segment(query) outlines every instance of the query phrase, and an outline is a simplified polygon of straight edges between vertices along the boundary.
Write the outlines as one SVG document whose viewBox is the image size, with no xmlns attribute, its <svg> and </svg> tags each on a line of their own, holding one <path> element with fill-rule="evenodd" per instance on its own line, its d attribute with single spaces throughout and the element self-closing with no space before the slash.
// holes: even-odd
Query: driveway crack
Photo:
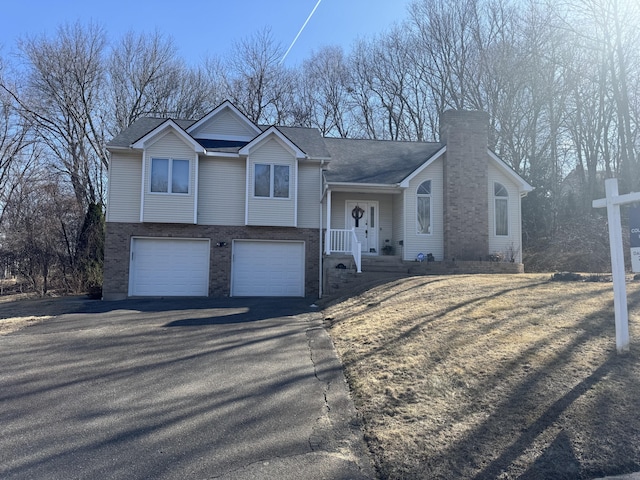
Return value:
<svg viewBox="0 0 640 480">
<path fill-rule="evenodd" d="M 342 365 L 339 360 L 330 337 L 322 324 L 322 314 L 310 315 L 309 321 L 310 325 L 306 330 L 310 359 L 313 366 L 315 378 L 322 383 L 323 403 L 321 413 L 317 419 L 309 440 L 309 446 L 313 452 L 323 451 L 336 454 L 353 461 L 367 478 L 375 478 L 367 448 L 363 436 L 361 422 L 350 395 L 343 373 Z"/>
</svg>

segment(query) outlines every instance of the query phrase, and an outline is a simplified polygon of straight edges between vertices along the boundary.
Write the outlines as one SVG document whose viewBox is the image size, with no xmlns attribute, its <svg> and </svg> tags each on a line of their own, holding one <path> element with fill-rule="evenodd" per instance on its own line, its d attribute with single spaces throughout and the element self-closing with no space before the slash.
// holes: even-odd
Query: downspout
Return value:
<svg viewBox="0 0 640 480">
<path fill-rule="evenodd" d="M 523 263 L 523 237 L 522 214 L 522 199 L 527 196 L 528 192 L 525 191 L 520 193 L 520 196 L 518 204 L 519 234 L 519 246 L 518 263 Z"/>
<path fill-rule="evenodd" d="M 324 160 L 321 160 L 320 167 L 320 188 L 321 196 L 319 208 L 320 208 L 319 217 L 319 298 L 322 298 L 323 292 L 323 245 L 323 202 L 324 194 L 323 189 L 324 185 L 323 178 L 323 170 Z"/>
<path fill-rule="evenodd" d="M 145 184 L 146 168 L 146 150 L 143 150 L 142 157 L 142 176 L 141 183 L 140 206 L 139 219 L 140 223 L 144 223 L 144 210 L 145 190 L 146 182 Z"/>
<path fill-rule="evenodd" d="M 333 192 L 329 189 L 327 189 L 326 194 L 326 200 L 327 210 L 326 223 L 327 239 L 325 242 L 325 253 L 328 255 L 332 254 L 331 253 L 330 237 L 331 219 L 332 198 L 331 194 Z"/>
</svg>

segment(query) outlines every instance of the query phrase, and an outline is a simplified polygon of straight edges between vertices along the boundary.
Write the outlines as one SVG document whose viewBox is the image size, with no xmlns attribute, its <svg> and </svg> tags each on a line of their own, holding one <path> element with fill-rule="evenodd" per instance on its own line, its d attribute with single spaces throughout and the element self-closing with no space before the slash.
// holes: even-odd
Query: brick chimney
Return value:
<svg viewBox="0 0 640 480">
<path fill-rule="evenodd" d="M 488 129 L 489 117 L 487 113 L 479 111 L 449 110 L 443 113 L 440 119 L 440 140 L 447 148 L 444 163 L 444 252 L 445 260 L 474 260 L 485 259 L 489 253 L 488 201 Z"/>
</svg>

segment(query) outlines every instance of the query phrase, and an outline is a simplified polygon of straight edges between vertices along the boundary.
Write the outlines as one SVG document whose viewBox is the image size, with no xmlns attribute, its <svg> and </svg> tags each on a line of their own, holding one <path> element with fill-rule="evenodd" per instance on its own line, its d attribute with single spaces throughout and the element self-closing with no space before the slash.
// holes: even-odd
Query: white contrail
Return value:
<svg viewBox="0 0 640 480">
<path fill-rule="evenodd" d="M 322 0 L 318 0 L 315 6 L 309 15 L 297 34 L 287 50 L 283 56 L 279 64 L 282 64 L 286 58 L 288 54 L 295 44 L 304 29 L 308 23 L 318 7 Z"/>
</svg>

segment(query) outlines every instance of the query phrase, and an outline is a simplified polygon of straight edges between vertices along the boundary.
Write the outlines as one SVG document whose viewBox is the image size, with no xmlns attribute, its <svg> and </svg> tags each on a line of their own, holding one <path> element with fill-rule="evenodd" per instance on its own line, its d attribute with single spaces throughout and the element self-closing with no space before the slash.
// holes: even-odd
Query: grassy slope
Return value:
<svg viewBox="0 0 640 480">
<path fill-rule="evenodd" d="M 519 275 L 515 276 L 472 276 L 416 277 L 383 285 L 326 309 L 331 334 L 342 360 L 358 407 L 365 421 L 365 432 L 382 478 L 586 478 L 640 470 L 640 285 L 632 284 L 628 286 L 632 345 L 629 355 L 616 355 L 611 283 L 550 283 L 547 275 Z"/>
</svg>

